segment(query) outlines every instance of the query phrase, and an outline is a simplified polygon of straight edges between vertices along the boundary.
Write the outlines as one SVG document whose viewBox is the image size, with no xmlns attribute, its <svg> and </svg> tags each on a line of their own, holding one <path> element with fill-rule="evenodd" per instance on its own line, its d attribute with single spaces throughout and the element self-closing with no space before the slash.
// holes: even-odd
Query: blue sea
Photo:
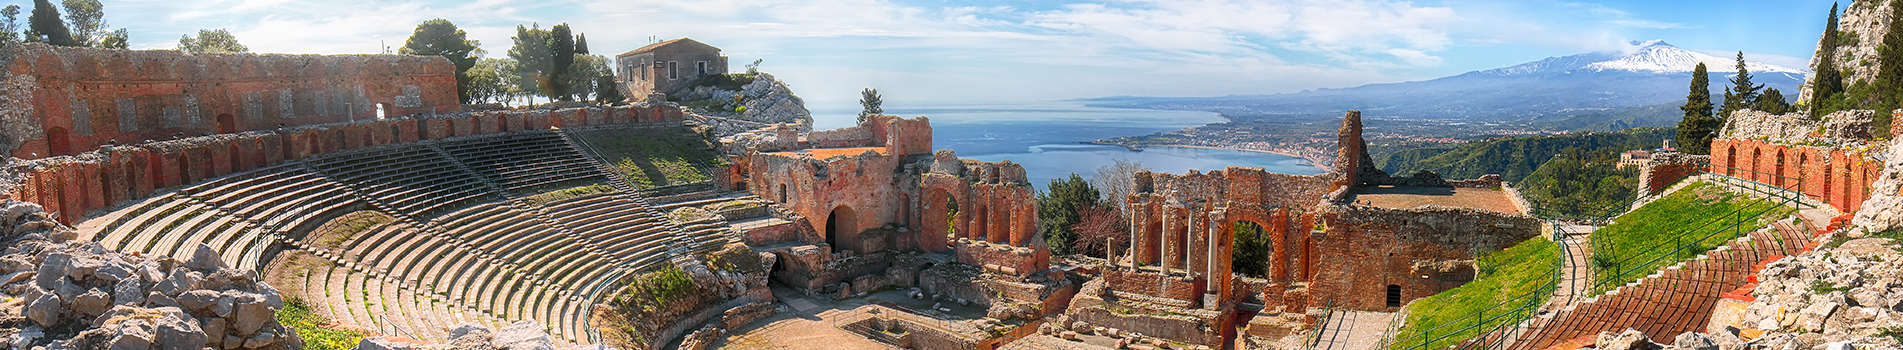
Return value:
<svg viewBox="0 0 1903 350">
<path fill-rule="evenodd" d="M 928 116 L 934 129 L 934 149 L 953 149 L 960 157 L 988 161 L 1010 160 L 1024 166 L 1029 180 L 1041 190 L 1054 179 L 1075 173 L 1088 179 L 1099 169 L 1119 159 L 1134 161 L 1153 171 L 1183 173 L 1192 169 L 1204 171 L 1219 170 L 1229 166 L 1260 167 L 1273 172 L 1301 175 L 1318 174 L 1321 170 L 1298 158 L 1264 153 L 1192 148 L 1152 147 L 1139 152 L 1115 146 L 1088 145 L 1081 142 L 1111 137 L 1144 135 L 1225 121 L 1220 115 L 1210 112 L 1099 108 L 1070 103 L 944 106 L 916 107 L 887 105 L 887 114 L 909 117 Z M 834 129 L 853 125 L 858 109 L 814 109 L 815 129 Z"/>
</svg>

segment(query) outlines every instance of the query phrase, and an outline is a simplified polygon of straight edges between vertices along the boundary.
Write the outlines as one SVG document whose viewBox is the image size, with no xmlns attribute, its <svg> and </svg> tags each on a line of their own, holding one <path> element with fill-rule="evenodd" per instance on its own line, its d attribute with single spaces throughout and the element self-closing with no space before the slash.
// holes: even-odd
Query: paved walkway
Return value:
<svg viewBox="0 0 1903 350">
<path fill-rule="evenodd" d="M 1322 333 L 1316 344 L 1315 349 L 1341 350 L 1356 350 L 1373 349 L 1380 341 L 1388 327 L 1394 319 L 1397 313 L 1339 310 L 1331 310 L 1325 325 L 1318 332 Z"/>
</svg>

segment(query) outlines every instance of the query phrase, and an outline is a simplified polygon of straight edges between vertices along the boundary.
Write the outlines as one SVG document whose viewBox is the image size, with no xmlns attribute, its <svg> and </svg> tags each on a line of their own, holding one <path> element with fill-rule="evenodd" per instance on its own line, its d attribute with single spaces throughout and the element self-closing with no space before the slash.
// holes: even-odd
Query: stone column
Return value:
<svg viewBox="0 0 1903 350">
<path fill-rule="evenodd" d="M 1173 207 L 1165 206 L 1161 208 L 1162 220 L 1161 230 L 1158 243 L 1159 257 L 1158 266 L 1167 271 L 1175 263 L 1176 246 L 1174 242 L 1176 236 L 1178 221 L 1177 210 Z"/>
<path fill-rule="evenodd" d="M 1218 249 L 1220 241 L 1217 240 L 1221 230 L 1221 222 L 1226 222 L 1223 211 L 1218 210 L 1210 212 L 1209 219 L 1210 223 L 1203 233 L 1206 238 L 1205 266 L 1204 273 L 1208 282 L 1205 286 L 1205 293 L 1215 293 L 1217 280 L 1227 278 L 1217 273 Z"/>
<path fill-rule="evenodd" d="M 1125 212 L 1128 216 L 1126 221 L 1129 234 L 1129 248 L 1128 255 L 1131 259 L 1129 265 L 1133 271 L 1139 266 L 1139 255 L 1137 254 L 1138 246 L 1138 233 L 1137 229 L 1139 226 L 1138 221 L 1140 217 L 1137 213 L 1137 205 L 1134 201 L 1126 200 L 1128 210 Z"/>
</svg>

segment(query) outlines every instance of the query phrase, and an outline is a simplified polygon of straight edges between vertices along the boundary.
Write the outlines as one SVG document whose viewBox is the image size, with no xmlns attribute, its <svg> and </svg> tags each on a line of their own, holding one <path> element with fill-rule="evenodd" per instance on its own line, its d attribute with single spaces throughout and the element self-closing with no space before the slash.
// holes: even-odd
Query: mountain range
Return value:
<svg viewBox="0 0 1903 350">
<path fill-rule="evenodd" d="M 1634 42 L 1628 50 L 1588 53 L 1550 58 L 1502 68 L 1475 71 L 1431 80 L 1372 84 L 1348 88 L 1310 90 L 1287 94 L 1181 98 L 1165 97 L 1110 97 L 1085 100 L 1094 106 L 1217 111 L 1236 120 L 1255 118 L 1337 117 L 1343 110 L 1358 109 L 1373 117 L 1500 122 L 1524 122 L 1564 129 L 1596 129 L 1667 125 L 1678 120 L 1677 105 L 1683 104 L 1692 69 L 1702 61 L 1709 71 L 1714 104 L 1722 103 L 1722 95 L 1734 73 L 1735 58 L 1714 56 L 1673 46 L 1663 41 Z M 1796 97 L 1807 71 L 1747 60 L 1754 82 L 1780 90 L 1787 97 Z"/>
</svg>

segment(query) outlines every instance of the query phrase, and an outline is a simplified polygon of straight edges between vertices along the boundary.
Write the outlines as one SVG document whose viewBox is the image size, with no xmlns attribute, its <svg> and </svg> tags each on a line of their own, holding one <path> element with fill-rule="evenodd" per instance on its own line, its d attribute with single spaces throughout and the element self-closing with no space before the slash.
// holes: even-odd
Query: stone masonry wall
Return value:
<svg viewBox="0 0 1903 350">
<path fill-rule="evenodd" d="M 1386 304 L 1386 288 L 1390 285 L 1400 285 L 1402 293 L 1401 304 L 1462 285 L 1473 278 L 1470 262 L 1463 270 L 1460 262 L 1473 260 L 1478 253 L 1500 250 L 1540 234 L 1539 221 L 1530 217 L 1470 209 L 1433 206 L 1409 209 L 1391 209 L 1346 205 L 1330 205 L 1322 213 L 1326 228 L 1316 244 L 1318 265 L 1326 267 L 1318 271 L 1310 284 L 1308 305 L 1332 305 L 1355 310 L 1395 311 L 1399 309 Z"/>
<path fill-rule="evenodd" d="M 141 198 L 162 189 L 184 185 L 306 157 L 366 147 L 493 133 L 600 124 L 654 123 L 679 124 L 681 115 L 676 105 L 645 105 L 608 108 L 577 108 L 554 111 L 497 111 L 359 121 L 187 138 L 125 146 L 110 146 L 81 154 L 12 162 L 0 170 L 0 200 L 13 199 L 36 203 L 57 214 L 61 222 L 72 223 L 90 211 Z"/>
<path fill-rule="evenodd" d="M 21 108 L 29 115 L 6 115 L 7 122 L 29 122 L 21 127 L 0 129 L 0 152 L 24 158 L 79 154 L 109 143 L 128 144 L 193 136 L 375 119 L 380 106 L 385 117 L 425 113 L 452 113 L 460 111 L 453 65 L 441 57 L 381 55 L 276 55 L 242 54 L 196 55 L 167 50 L 151 51 L 110 50 L 26 44 L 5 47 L 5 89 L 0 89 L 0 101 L 31 101 Z"/>
</svg>

